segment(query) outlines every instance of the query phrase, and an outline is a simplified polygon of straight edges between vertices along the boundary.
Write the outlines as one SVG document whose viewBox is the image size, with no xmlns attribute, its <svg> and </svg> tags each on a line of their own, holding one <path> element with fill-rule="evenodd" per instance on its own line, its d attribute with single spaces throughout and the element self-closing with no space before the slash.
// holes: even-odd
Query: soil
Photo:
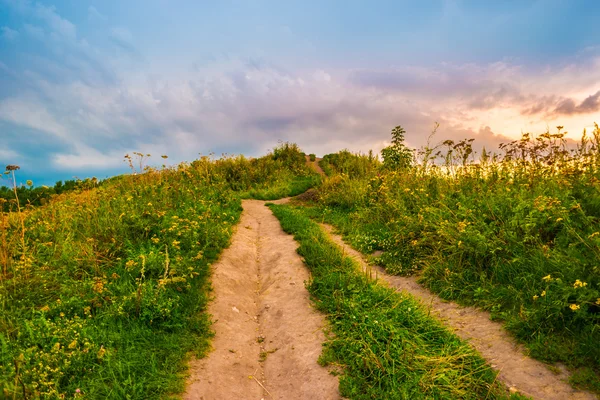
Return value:
<svg viewBox="0 0 600 400">
<path fill-rule="evenodd" d="M 319 163 L 320 160 L 321 162 L 322 158 L 316 158 L 315 161 L 310 161 L 310 159 L 309 155 L 306 155 L 306 164 L 311 168 L 322 176 L 326 175 L 320 166 Z"/>
<path fill-rule="evenodd" d="M 389 275 L 381 267 L 368 265 L 362 254 L 345 244 L 340 236 L 333 233 L 333 226 L 321 224 L 334 242 L 343 248 L 344 252 L 358 261 L 361 265 L 365 273 L 382 280 L 392 287 L 411 294 L 416 298 L 459 337 L 468 341 L 498 373 L 498 379 L 506 385 L 511 392 L 517 392 L 535 399 L 551 400 L 580 399 L 598 399 L 594 394 L 573 389 L 567 381 L 569 375 L 564 367 L 559 367 L 557 372 L 553 372 L 544 364 L 527 356 L 524 347 L 516 343 L 503 328 L 501 324 L 490 320 L 490 314 L 471 307 L 463 307 L 451 302 L 446 302 L 420 285 L 415 277 L 404 277 Z"/>
<path fill-rule="evenodd" d="M 298 246 L 293 237 L 284 233 L 278 221 L 262 201 L 244 200 L 243 205 L 244 210 L 231 244 L 212 267 L 212 281 L 214 300 L 210 303 L 208 312 L 213 316 L 215 336 L 212 343 L 213 351 L 205 358 L 192 361 L 187 390 L 183 399 L 339 399 L 338 379 L 317 363 L 325 337 L 323 332 L 325 318 L 313 309 L 305 285 L 310 275 L 296 251 Z M 275 202 L 283 203 L 286 199 Z"/>
</svg>

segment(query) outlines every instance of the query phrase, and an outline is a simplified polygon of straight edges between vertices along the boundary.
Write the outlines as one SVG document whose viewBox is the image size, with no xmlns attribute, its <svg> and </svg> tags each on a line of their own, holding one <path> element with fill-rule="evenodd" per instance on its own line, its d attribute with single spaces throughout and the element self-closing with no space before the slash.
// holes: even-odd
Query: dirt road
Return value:
<svg viewBox="0 0 600 400">
<path fill-rule="evenodd" d="M 215 335 L 212 345 L 213 350 L 206 358 L 192 361 L 190 379 L 184 398 L 189 400 L 214 399 L 339 399 L 338 379 L 317 363 L 325 339 L 322 329 L 325 323 L 324 317 L 312 308 L 304 283 L 310 275 L 296 251 L 297 245 L 291 236 L 283 232 L 278 221 L 262 201 L 244 200 L 243 213 L 230 247 L 224 251 L 218 263 L 213 265 L 212 281 L 214 300 L 209 307 L 209 313 L 213 315 Z"/>
</svg>

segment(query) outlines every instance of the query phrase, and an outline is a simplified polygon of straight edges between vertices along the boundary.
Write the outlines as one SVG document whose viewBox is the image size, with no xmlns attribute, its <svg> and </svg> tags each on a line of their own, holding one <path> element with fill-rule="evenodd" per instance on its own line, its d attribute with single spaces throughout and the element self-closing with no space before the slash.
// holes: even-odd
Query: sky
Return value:
<svg viewBox="0 0 600 400">
<path fill-rule="evenodd" d="M 191 161 L 202 155 L 241 154 L 258 157 L 285 140 L 299 144 L 305 152 L 321 155 L 345 149 L 357 152 L 377 151 L 389 144 L 391 128 L 401 124 L 406 130 L 406 143 L 414 148 L 424 145 L 436 121 L 440 126 L 434 140 L 471 138 L 489 150 L 520 136 L 522 132 L 542 133 L 561 124 L 574 139 L 600 119 L 600 2 L 593 0 L 541 0 L 465 1 L 455 0 L 401 1 L 307 0 L 301 1 L 93 0 L 0 0 L 0 168 L 12 163 L 21 167 L 17 174 L 20 183 L 30 178 L 38 185 L 66 179 L 93 177 L 103 178 L 129 171 L 123 156 L 134 151 L 151 154 L 150 164 L 163 164 L 162 155 L 169 155 L 169 162 Z"/>
</svg>

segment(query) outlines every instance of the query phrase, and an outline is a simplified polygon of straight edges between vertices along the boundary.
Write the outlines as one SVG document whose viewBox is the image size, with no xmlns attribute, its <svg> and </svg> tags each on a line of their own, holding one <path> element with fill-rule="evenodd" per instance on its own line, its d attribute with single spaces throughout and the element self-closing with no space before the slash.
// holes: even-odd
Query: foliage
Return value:
<svg viewBox="0 0 600 400">
<path fill-rule="evenodd" d="M 240 197 L 274 192 L 287 195 L 317 181 L 299 161 L 296 145 L 285 145 L 264 157 L 250 161 L 242 157 L 231 157 L 214 161 L 206 157 L 196 161 L 158 170 L 145 167 L 141 173 L 114 178 L 102 184 L 53 195 L 46 205 L 21 212 L 0 213 L 0 398 L 57 398 L 78 397 L 112 399 L 154 399 L 182 391 L 186 356 L 192 351 L 200 355 L 205 351 L 210 337 L 209 318 L 204 311 L 208 297 L 209 267 L 229 241 L 233 227 L 241 213 Z"/>
<path fill-rule="evenodd" d="M 545 361 L 566 363 L 577 372 L 574 382 L 598 390 L 600 371 L 600 329 L 600 232 L 600 130 L 597 125 L 591 135 L 585 132 L 577 146 L 569 148 L 561 127 L 554 133 L 547 132 L 537 137 L 526 134 L 519 140 L 500 146 L 499 154 L 485 153 L 476 161 L 471 139 L 455 142 L 447 140 L 432 148 L 427 147 L 416 153 L 418 162 L 413 168 L 401 171 L 385 168 L 365 169 L 366 156 L 350 158 L 343 152 L 325 157 L 332 172 L 319 189 L 317 207 L 311 213 L 337 226 L 358 249 L 368 254 L 378 250 L 384 252 L 376 260 L 394 274 L 419 274 L 422 283 L 444 298 L 479 306 L 505 322 L 507 328 L 526 345 L 533 356 Z"/>
<path fill-rule="evenodd" d="M 52 187 L 42 186 L 34 187 L 31 181 L 32 185 L 23 185 L 17 186 L 17 191 L 18 197 L 22 205 L 30 206 L 39 206 L 45 204 L 55 195 L 61 194 L 66 192 L 78 190 L 85 190 L 99 185 L 101 183 L 95 178 L 89 178 L 85 180 L 75 180 L 59 181 Z M 0 199 L 4 199 L 2 211 L 7 212 L 16 209 L 16 201 L 11 182 L 10 186 L 0 186 Z"/>
<path fill-rule="evenodd" d="M 316 161 L 316 155 L 314 154 L 309 154 L 309 160 L 312 162 Z"/>
<path fill-rule="evenodd" d="M 361 272 L 358 266 L 327 238 L 318 225 L 307 218 L 300 209 L 293 209 L 288 206 L 271 205 L 273 212 L 279 218 L 284 230 L 294 235 L 300 246 L 298 251 L 311 271 L 311 280 L 307 286 L 318 309 L 328 316 L 332 333 L 320 361 L 324 364 L 331 364 L 343 367 L 340 382 L 341 395 L 354 399 L 406 399 L 411 398 L 461 399 L 505 398 L 501 385 L 495 383 L 495 374 L 479 355 L 468 345 L 447 330 L 411 297 L 381 285 Z"/>
<path fill-rule="evenodd" d="M 406 131 L 400 126 L 396 126 L 391 132 L 392 140 L 392 144 L 381 151 L 383 159 L 383 163 L 386 168 L 392 170 L 405 169 L 411 166 L 412 160 L 412 152 L 404 143 Z"/>
</svg>

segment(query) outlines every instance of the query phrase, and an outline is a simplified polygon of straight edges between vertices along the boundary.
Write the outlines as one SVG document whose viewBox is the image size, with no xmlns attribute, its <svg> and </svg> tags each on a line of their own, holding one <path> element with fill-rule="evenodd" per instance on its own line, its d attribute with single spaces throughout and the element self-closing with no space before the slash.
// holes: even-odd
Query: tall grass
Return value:
<svg viewBox="0 0 600 400">
<path fill-rule="evenodd" d="M 211 334 L 209 319 L 204 312 L 209 294 L 209 266 L 228 243 L 241 211 L 240 197 L 253 189 L 258 193 L 274 191 L 288 196 L 296 181 L 310 179 L 310 172 L 294 153 L 300 153 L 295 145 L 284 144 L 267 156 L 254 160 L 237 157 L 214 160 L 207 158 L 161 170 L 144 168 L 142 173 L 118 177 L 92 189 L 78 188 L 69 193 L 52 197 L 47 205 L 23 210 L 24 230 L 18 212 L 0 213 L 0 260 L 2 267 L 0 288 L 0 398 L 61 398 L 78 397 L 110 399 L 145 399 L 160 398 L 183 390 L 185 363 L 188 353 L 203 354 Z"/>
<path fill-rule="evenodd" d="M 419 274 L 422 283 L 444 298 L 475 305 L 492 312 L 493 317 L 505 321 L 507 328 L 526 345 L 533 356 L 548 362 L 561 361 L 574 369 L 573 383 L 600 391 L 600 329 L 600 197 L 600 130 L 596 124 L 594 132 L 584 134 L 579 143 L 568 145 L 561 127 L 554 133 L 548 132 L 537 137 L 527 134 L 519 140 L 501 146 L 495 155 L 485 151 L 476 159 L 471 140 L 457 142 L 445 141 L 436 146 L 417 151 L 411 167 L 390 170 L 371 158 L 344 152 L 324 157 L 331 175 L 320 186 L 318 203 L 311 213 L 339 227 L 357 248 L 368 254 L 378 250 L 384 251 L 377 261 L 394 274 Z"/>
</svg>

